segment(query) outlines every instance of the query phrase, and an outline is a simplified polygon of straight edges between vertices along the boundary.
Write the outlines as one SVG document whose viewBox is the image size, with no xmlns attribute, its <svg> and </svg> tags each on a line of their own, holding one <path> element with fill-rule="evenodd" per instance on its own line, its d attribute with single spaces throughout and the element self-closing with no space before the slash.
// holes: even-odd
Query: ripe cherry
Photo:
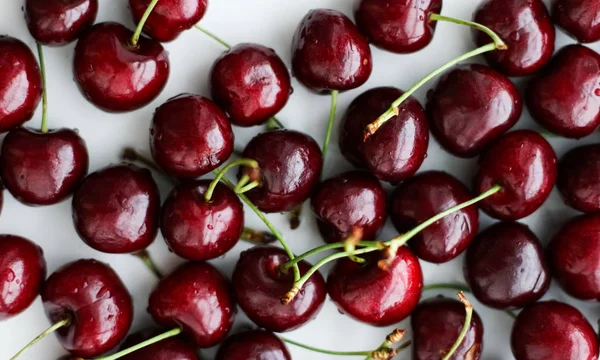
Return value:
<svg viewBox="0 0 600 360">
<path fill-rule="evenodd" d="M 196 348 L 186 339 L 181 336 L 164 339 L 164 340 L 145 347 L 120 358 L 123 360 L 200 360 L 196 352 Z M 119 349 L 125 349 L 160 334 L 164 332 L 159 329 L 148 328 L 129 335 Z"/>
<path fill-rule="evenodd" d="M 270 332 L 258 329 L 246 331 L 232 335 L 222 343 L 216 356 L 216 360 L 261 360 L 265 359 L 272 360 L 293 360 L 286 346 L 277 336 Z"/>
<path fill-rule="evenodd" d="M 574 148 L 565 154 L 559 163 L 559 168 L 557 182 L 557 186 L 566 204 L 582 212 L 600 212 L 600 145 L 596 144 L 592 144 Z"/>
<path fill-rule="evenodd" d="M 203 18 L 208 4 L 208 0 L 160 0 L 155 6 L 145 22 L 143 29 L 144 33 L 156 40 L 162 42 L 166 42 L 174 40 L 184 31 L 189 29 Z M 129 6 L 135 23 L 139 23 L 152 0 L 129 0 Z"/>
<path fill-rule="evenodd" d="M 584 43 L 591 43 L 600 40 L 600 23 L 596 22 L 597 17 L 600 13 L 600 1 L 596 0 L 554 0 L 552 3 L 552 18 L 555 23 L 578 41 Z"/>
</svg>

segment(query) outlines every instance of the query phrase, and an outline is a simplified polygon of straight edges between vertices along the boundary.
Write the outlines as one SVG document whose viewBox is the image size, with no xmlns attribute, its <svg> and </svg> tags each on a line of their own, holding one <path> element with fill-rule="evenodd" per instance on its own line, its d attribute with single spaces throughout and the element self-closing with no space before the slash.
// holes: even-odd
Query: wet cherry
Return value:
<svg viewBox="0 0 600 360">
<path fill-rule="evenodd" d="M 190 28 L 201 20 L 205 13 L 208 4 L 208 0 L 162 0 L 157 3 L 148 17 L 144 25 L 143 31 L 149 36 L 158 41 L 163 42 L 171 41 L 178 37 L 180 33 Z M 135 23 L 139 23 L 151 2 L 151 0 L 129 0 L 129 6 Z"/>
<path fill-rule="evenodd" d="M 166 339 L 135 351 L 121 358 L 123 360 L 200 360 L 196 352 L 196 348 L 188 341 L 181 336 Z M 149 328 L 132 334 L 128 336 L 120 348 L 125 349 L 140 343 L 152 337 L 159 335 L 165 331 L 162 330 Z"/>
<path fill-rule="evenodd" d="M 565 154 L 559 163 L 559 168 L 557 182 L 557 186 L 566 204 L 582 212 L 600 212 L 600 144 L 592 144 L 574 148 Z"/>
<path fill-rule="evenodd" d="M 286 346 L 277 336 L 270 332 L 258 329 L 246 331 L 232 335 L 222 343 L 216 356 L 216 360 L 261 360 L 265 359 L 272 360 L 293 360 Z"/>
<path fill-rule="evenodd" d="M 596 0 L 554 0 L 552 3 L 552 18 L 555 23 L 569 34 L 580 42 L 589 43 L 600 40 L 600 23 L 596 20 L 600 12 L 600 1 Z"/>
</svg>

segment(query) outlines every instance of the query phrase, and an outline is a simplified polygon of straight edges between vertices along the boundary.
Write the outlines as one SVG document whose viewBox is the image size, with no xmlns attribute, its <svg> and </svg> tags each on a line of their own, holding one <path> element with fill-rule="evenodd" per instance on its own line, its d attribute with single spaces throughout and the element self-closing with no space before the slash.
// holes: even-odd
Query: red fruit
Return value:
<svg viewBox="0 0 600 360">
<path fill-rule="evenodd" d="M 143 32 L 157 41 L 164 42 L 171 41 L 178 37 L 180 33 L 190 28 L 197 23 L 203 18 L 208 4 L 208 0 L 161 0 L 155 6 L 144 24 Z M 152 0 L 129 0 L 129 5 L 135 24 L 139 23 L 146 10 L 150 4 Z"/>
</svg>

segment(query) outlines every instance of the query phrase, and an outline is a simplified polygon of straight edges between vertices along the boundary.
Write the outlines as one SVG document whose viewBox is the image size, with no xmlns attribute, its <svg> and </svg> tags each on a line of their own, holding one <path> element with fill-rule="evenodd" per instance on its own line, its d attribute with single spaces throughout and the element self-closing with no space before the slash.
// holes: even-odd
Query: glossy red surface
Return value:
<svg viewBox="0 0 600 360">
<path fill-rule="evenodd" d="M 293 360 L 286 346 L 277 336 L 270 332 L 258 329 L 238 333 L 231 336 L 223 342 L 216 356 L 216 360 Z"/>
<path fill-rule="evenodd" d="M 552 18 L 555 23 L 569 34 L 580 42 L 589 43 L 600 40 L 600 23 L 598 19 L 600 16 L 600 1 L 596 0 L 552 0 Z"/>
<path fill-rule="evenodd" d="M 150 14 L 144 25 L 144 33 L 156 40 L 162 42 L 166 42 L 171 41 L 178 37 L 180 33 L 192 27 L 202 19 L 205 13 L 208 4 L 208 0 L 163 0 L 158 2 Z M 147 8 L 152 0 L 129 0 L 129 6 L 135 23 L 138 24 Z"/>
<path fill-rule="evenodd" d="M 559 163 L 557 186 L 566 204 L 582 212 L 596 212 L 600 211 L 600 144 L 593 144 L 576 147 L 572 149 L 563 156 Z"/>
<path fill-rule="evenodd" d="M 177 336 L 169 338 L 135 351 L 121 358 L 123 360 L 200 360 L 200 357 L 197 355 L 195 346 L 182 336 Z M 121 345 L 120 349 L 124 349 L 140 343 L 150 338 L 164 333 L 166 329 L 144 329 L 128 336 L 124 343 Z"/>
</svg>

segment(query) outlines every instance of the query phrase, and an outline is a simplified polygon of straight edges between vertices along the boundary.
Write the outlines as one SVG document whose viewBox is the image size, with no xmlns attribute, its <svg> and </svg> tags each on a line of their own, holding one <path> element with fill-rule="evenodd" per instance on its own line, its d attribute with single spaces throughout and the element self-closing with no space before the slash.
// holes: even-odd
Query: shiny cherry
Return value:
<svg viewBox="0 0 600 360">
<path fill-rule="evenodd" d="M 77 232 L 83 241 L 91 247 L 99 251 L 110 253 L 130 253 L 140 251 L 149 246 L 154 240 L 158 231 L 160 204 L 160 196 L 158 188 L 152 177 L 150 171 L 132 164 L 109 165 L 87 176 L 76 191 L 73 197 L 72 207 L 73 211 L 73 219 Z"/>
<path fill-rule="evenodd" d="M 234 270 L 232 280 L 235 294 L 241 308 L 248 317 L 259 326 L 271 331 L 280 332 L 295 330 L 314 318 L 320 310 L 325 300 L 326 295 L 325 282 L 322 276 L 318 271 L 312 275 L 295 298 L 287 305 L 281 304 L 281 299 L 293 286 L 293 275 L 291 269 L 286 273 L 281 272 L 279 266 L 290 260 L 283 249 L 271 246 L 258 246 L 242 252 Z M 302 261 L 298 264 L 301 275 L 305 273 L 312 267 L 307 261 Z"/>
<path fill-rule="evenodd" d="M 367 40 L 358 30 L 351 20 L 339 11 L 328 9 L 313 9 L 302 19 L 294 35 L 292 46 L 292 70 L 297 80 L 312 91 L 323 92 L 330 90 L 349 90 L 359 87 L 367 81 L 372 71 L 372 61 L 370 48 Z"/>
<path fill-rule="evenodd" d="M 559 166 L 557 182 L 557 186 L 566 204 L 582 212 L 596 212 L 600 211 L 600 144 L 592 144 L 574 148 L 565 154 L 559 162 Z"/>
<path fill-rule="evenodd" d="M 115 112 L 124 112 L 138 109 L 146 105 L 156 98 L 165 86 L 169 76 L 169 62 L 167 53 L 160 43 L 149 38 L 141 37 L 136 46 L 131 44 L 133 32 L 121 24 L 110 22 L 97 24 L 82 34 L 75 48 L 74 67 L 74 78 L 84 96 L 93 104 L 104 111 Z"/>
<path fill-rule="evenodd" d="M 189 341 L 180 336 L 165 339 L 158 342 L 135 351 L 121 358 L 123 360 L 201 360 L 196 352 L 196 348 Z M 164 333 L 164 330 L 148 328 L 132 334 L 128 336 L 120 348 L 125 349 L 140 343 L 150 338 Z"/>
<path fill-rule="evenodd" d="M 45 311 L 52 324 L 69 318 L 69 323 L 56 331 L 56 335 L 62 346 L 72 354 L 79 357 L 88 358 L 96 357 L 114 348 L 125 338 L 133 320 L 133 305 L 131 297 L 121 280 L 112 268 L 106 264 L 92 259 L 83 259 L 66 264 L 54 272 L 47 280 L 43 287 L 41 294 Z"/>
<path fill-rule="evenodd" d="M 531 214 L 543 204 L 550 194 L 557 176 L 556 154 L 550 145 L 539 133 L 528 130 L 517 130 L 504 135 L 493 143 L 480 157 L 478 163 L 478 169 L 474 179 L 474 192 L 481 193 L 488 190 L 496 185 L 502 186 L 502 190 L 480 202 L 480 207 L 491 216 L 503 220 L 518 220 Z"/>
<path fill-rule="evenodd" d="M 197 178 L 217 168 L 229 158 L 233 151 L 234 137 L 231 125 L 222 110 L 212 101 L 199 95 L 181 94 L 169 100 L 156 109 L 150 131 L 150 142 L 153 158 L 168 174 L 180 178 Z"/>
<path fill-rule="evenodd" d="M 517 360 L 594 360 L 598 359 L 598 345 L 597 336 L 592 326 L 578 310 L 570 305 L 555 301 L 544 301 L 535 303 L 521 311 L 518 315 L 513 326 L 511 337 L 511 347 L 513 355 Z"/>
<path fill-rule="evenodd" d="M 430 123 L 432 132 L 436 138 L 445 149 L 455 155 L 463 157 L 473 157 L 477 155 L 493 140 L 510 129 L 519 120 L 522 109 L 522 103 L 518 88 L 504 75 L 486 66 L 475 64 L 459 66 L 445 74 L 439 81 L 434 89 L 428 93 L 426 110 Z"/>
<path fill-rule="evenodd" d="M 29 307 L 37 297 L 39 293 L 43 282 L 46 276 L 46 262 L 43 255 L 43 250 L 34 243 L 22 237 L 11 235 L 0 235 L 0 321 L 14 316 L 22 312 Z"/>
<path fill-rule="evenodd" d="M 222 343 L 216 356 L 216 360 L 293 360 L 286 346 L 277 336 L 270 332 L 258 329 L 238 333 L 229 337 Z"/>
<path fill-rule="evenodd" d="M 433 216 L 473 198 L 468 189 L 458 180 L 445 172 L 437 171 L 429 171 L 417 175 L 400 184 L 392 194 L 390 216 L 397 230 L 401 233 L 406 232 Z M 461 210 L 436 222 L 420 233 L 408 243 L 418 257 L 426 261 L 437 263 L 447 262 L 461 254 L 469 245 L 477 233 L 479 227 L 478 223 L 479 219 L 478 209 L 475 205 Z"/>
<path fill-rule="evenodd" d="M 228 281 L 214 266 L 204 262 L 189 262 L 180 266 L 160 281 L 150 295 L 148 311 L 156 322 L 160 325 L 167 328 L 182 327 L 187 336 L 199 347 L 204 348 L 215 346 L 223 340 L 232 327 L 235 313 L 235 302 L 230 292 Z"/>
<path fill-rule="evenodd" d="M 76 39 L 81 33 L 92 25 L 96 18 L 98 10 L 98 0 L 25 0 L 25 18 L 30 32 L 37 42 L 45 45 L 58 46 L 66 45 Z"/>
<path fill-rule="evenodd" d="M 485 56 L 492 66 L 508 76 L 522 76 L 529 75 L 541 69 L 551 58 L 554 50 L 555 36 L 555 30 L 545 5 L 541 0 L 484 0 L 474 14 L 474 21 L 488 27 L 501 37 L 508 46 L 508 50 L 488 52 Z M 475 34 L 476 43 L 481 46 L 492 42 L 488 35 L 478 30 Z"/>
<path fill-rule="evenodd" d="M 208 4 L 208 0 L 162 0 L 157 3 L 144 24 L 143 30 L 147 35 L 160 42 L 166 42 L 174 40 L 184 31 L 191 28 L 203 18 Z M 150 4 L 152 0 L 129 0 L 129 5 L 135 24 L 139 23 L 146 10 Z"/>
<path fill-rule="evenodd" d="M 600 23 L 596 20 L 600 14 L 600 1 L 596 0 L 553 0 L 552 5 L 552 18 L 555 23 L 569 34 L 580 42 L 585 43 L 590 43 L 600 40 Z"/>
<path fill-rule="evenodd" d="M 320 148 L 314 139 L 307 135 L 293 130 L 278 130 L 259 134 L 249 142 L 243 152 L 242 157 L 256 160 L 260 166 L 258 170 L 242 166 L 238 174 L 238 179 L 244 174 L 248 174 L 251 180 L 260 182 L 260 186 L 245 193 L 250 200 L 263 212 L 287 212 L 302 204 L 309 196 L 314 186 L 318 183 L 323 162 Z"/>
</svg>

